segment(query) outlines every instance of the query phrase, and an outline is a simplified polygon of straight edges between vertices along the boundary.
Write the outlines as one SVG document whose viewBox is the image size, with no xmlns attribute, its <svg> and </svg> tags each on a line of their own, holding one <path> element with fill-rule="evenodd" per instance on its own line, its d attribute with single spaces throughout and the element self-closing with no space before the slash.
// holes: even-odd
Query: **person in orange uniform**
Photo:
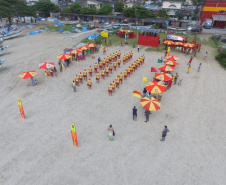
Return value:
<svg viewBox="0 0 226 185">
<path fill-rule="evenodd" d="M 106 76 L 109 76 L 109 67 L 107 65 L 105 69 L 106 73 Z"/>
<path fill-rule="evenodd" d="M 101 74 L 101 78 L 105 79 L 105 71 L 106 70 L 102 69 Z"/>
<path fill-rule="evenodd" d="M 117 54 L 118 54 L 118 58 L 120 58 L 121 54 L 121 53 L 120 49 Z"/>
<path fill-rule="evenodd" d="M 100 83 L 99 82 L 100 78 L 100 75 L 98 71 L 96 74 L 96 82 Z"/>
<path fill-rule="evenodd" d="M 101 60 L 99 63 L 99 69 L 102 69 L 103 64 Z"/>
<path fill-rule="evenodd" d="M 119 57 L 118 62 L 118 66 L 120 69 L 121 60 Z"/>
<path fill-rule="evenodd" d="M 109 62 L 113 61 L 112 60 L 112 56 L 110 54 L 109 58 Z"/>
<path fill-rule="evenodd" d="M 131 53 L 129 51 L 128 56 L 129 61 L 131 58 Z"/>
<path fill-rule="evenodd" d="M 83 77 L 82 72 L 80 72 L 79 77 L 80 83 L 83 83 Z"/>
<path fill-rule="evenodd" d="M 112 91 L 115 92 L 115 82 L 114 81 L 110 84 L 112 84 Z"/>
<path fill-rule="evenodd" d="M 112 57 L 112 61 L 115 61 L 115 54 L 113 52 Z"/>
<path fill-rule="evenodd" d="M 119 87 L 119 81 L 120 83 L 119 74 L 116 78 L 116 87 L 120 88 Z"/>
<path fill-rule="evenodd" d="M 125 59 L 127 63 L 128 60 L 128 54 L 126 54 Z"/>
<path fill-rule="evenodd" d="M 90 78 L 87 83 L 88 88 L 91 89 L 92 85 L 92 82 Z"/>
<path fill-rule="evenodd" d="M 77 74 L 75 77 L 75 82 L 78 87 L 79 85 L 79 78 Z"/>
<path fill-rule="evenodd" d="M 115 61 L 114 60 L 113 65 L 116 72 L 117 65 L 117 62 Z"/>
<path fill-rule="evenodd" d="M 124 79 L 127 79 L 127 70 L 125 70 L 124 73 Z"/>
<path fill-rule="evenodd" d="M 87 80 L 87 73 L 86 68 L 83 72 L 83 79 L 86 80 Z"/>
<path fill-rule="evenodd" d="M 89 76 L 92 76 L 92 67 L 90 65 L 89 70 Z"/>
<path fill-rule="evenodd" d="M 96 62 L 94 65 L 94 69 L 95 73 L 97 72 L 98 64 Z"/>
<path fill-rule="evenodd" d="M 106 60 L 106 64 L 109 64 L 109 57 L 107 55 Z"/>
<path fill-rule="evenodd" d="M 117 61 L 118 52 L 117 54 L 117 50 L 115 54 L 115 58 Z"/>
<path fill-rule="evenodd" d="M 122 85 L 123 76 L 122 71 L 119 76 L 119 78 Z"/>
<path fill-rule="evenodd" d="M 136 67 L 136 63 L 135 62 L 131 65 L 133 65 L 133 69 L 135 73 Z"/>
<path fill-rule="evenodd" d="M 133 63 L 130 67 L 130 73 L 132 76 L 133 70 Z"/>
<path fill-rule="evenodd" d="M 106 64 L 106 62 L 105 57 L 102 62 L 103 66 L 104 68 Z"/>
<path fill-rule="evenodd" d="M 108 88 L 109 95 L 113 96 L 112 95 L 112 85 L 110 84 Z"/>
<path fill-rule="evenodd" d="M 127 75 L 130 76 L 130 67 L 128 67 L 127 70 Z"/>
<path fill-rule="evenodd" d="M 141 59 L 138 59 L 137 62 L 140 68 L 141 63 Z"/>
<path fill-rule="evenodd" d="M 112 63 L 109 64 L 109 69 L 112 74 L 113 67 Z"/>
</svg>

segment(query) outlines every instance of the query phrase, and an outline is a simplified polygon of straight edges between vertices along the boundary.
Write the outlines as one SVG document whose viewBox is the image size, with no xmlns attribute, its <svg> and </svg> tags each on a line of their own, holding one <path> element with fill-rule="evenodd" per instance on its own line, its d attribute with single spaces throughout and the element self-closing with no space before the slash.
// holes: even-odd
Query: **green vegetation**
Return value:
<svg viewBox="0 0 226 185">
<path fill-rule="evenodd" d="M 209 41 L 210 46 L 215 49 L 217 49 L 218 48 L 214 41 L 212 37 L 210 37 L 208 41 Z"/>
<path fill-rule="evenodd" d="M 49 26 L 46 27 L 40 29 L 43 29 L 48 28 L 49 31 L 53 31 L 54 30 L 58 31 L 60 29 L 64 29 L 66 31 L 71 31 L 72 30 L 74 26 L 72 25 L 64 25 L 61 27 L 56 27 L 53 25 Z M 80 30 L 82 30 L 82 28 L 77 28 Z"/>
<path fill-rule="evenodd" d="M 53 3 L 49 1 L 39 1 L 35 3 L 36 4 L 30 7 L 35 11 L 39 11 L 43 13 L 57 12 L 59 11 L 59 7 Z"/>
<path fill-rule="evenodd" d="M 226 50 L 221 52 L 214 58 L 220 63 L 220 65 L 226 69 Z"/>
<path fill-rule="evenodd" d="M 168 14 L 167 14 L 166 10 L 162 9 L 163 10 L 158 10 L 157 15 L 157 17 L 164 18 L 169 18 Z"/>
<path fill-rule="evenodd" d="M 149 11 L 146 8 L 138 6 L 134 6 L 136 7 L 128 8 L 127 8 L 123 10 L 123 14 L 127 17 L 132 18 L 137 18 L 141 19 L 148 18 L 155 18 L 156 16 L 156 14 L 154 14 Z"/>
<path fill-rule="evenodd" d="M 16 17 L 21 16 L 21 17 L 26 16 L 31 16 L 36 17 L 35 11 L 33 11 L 31 7 L 27 6 L 27 4 L 22 0 L 0 0 L 0 18 L 3 18 L 8 17 L 9 23 L 11 26 L 12 22 L 12 17 Z"/>
<path fill-rule="evenodd" d="M 113 9 L 113 8 L 110 4 L 106 4 L 104 5 L 99 9 L 98 14 L 101 15 L 107 15 L 111 14 L 111 13 Z"/>
<path fill-rule="evenodd" d="M 115 11 L 119 12 L 123 12 L 124 6 L 125 5 L 121 2 L 116 2 L 114 5 Z"/>
</svg>

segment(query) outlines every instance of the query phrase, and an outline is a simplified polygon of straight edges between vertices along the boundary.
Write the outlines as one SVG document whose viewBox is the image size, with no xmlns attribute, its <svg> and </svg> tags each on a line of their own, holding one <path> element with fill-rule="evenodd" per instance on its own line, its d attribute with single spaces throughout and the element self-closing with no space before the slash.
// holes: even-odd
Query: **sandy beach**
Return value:
<svg viewBox="0 0 226 185">
<path fill-rule="evenodd" d="M 214 52 L 209 45 L 204 45 L 192 62 L 190 74 L 187 74 L 187 66 L 190 56 L 173 50 L 171 53 L 181 58 L 173 73 L 178 72 L 179 76 L 183 81 L 181 86 L 173 85 L 170 89 L 163 93 L 161 109 L 151 114 L 149 122 L 145 123 L 144 110 L 141 106 L 137 97 L 131 96 L 134 90 L 141 92 L 146 84 L 142 82 L 143 75 L 152 81 L 154 74 L 150 72 L 151 67 L 159 67 L 157 60 L 163 56 L 164 52 L 145 52 L 145 48 L 141 47 L 140 52 L 128 46 L 109 47 L 107 53 L 109 55 L 120 49 L 123 55 L 132 50 L 134 54 L 133 59 L 119 68 L 99 83 L 95 83 L 95 76 L 91 77 L 93 83 L 92 90 L 88 89 L 86 82 L 78 87 L 78 92 L 74 93 L 71 84 L 75 76 L 91 65 L 93 67 L 99 56 L 103 58 L 103 52 L 94 54 L 95 58 L 87 57 L 85 61 L 74 62 L 63 72 L 59 72 L 57 55 L 62 54 L 62 50 L 76 44 L 95 31 L 82 34 L 76 39 L 72 40 L 64 39 L 65 35 L 57 33 L 45 32 L 38 35 L 28 36 L 29 30 L 25 30 L 24 36 L 5 41 L 4 45 L 10 44 L 9 52 L 6 56 L 6 69 L 0 69 L 0 96 L 1 100 L 0 109 L 0 185 L 7 185 L 112 185 L 220 185 L 225 184 L 226 164 L 226 137 L 225 133 L 226 127 L 225 121 L 226 99 L 226 71 L 214 60 Z M 135 60 L 143 54 L 146 56 L 144 64 L 116 90 L 112 97 L 107 94 L 108 85 Z M 46 84 L 44 70 L 37 68 L 41 62 L 55 62 L 58 72 L 58 77 L 49 77 Z M 30 86 L 31 80 L 17 77 L 21 72 L 35 70 L 39 73 L 35 78 L 38 82 L 38 86 Z M 78 147 L 74 146 L 71 139 L 70 126 L 71 122 L 75 123 L 78 136 Z M 113 142 L 108 140 L 107 129 L 111 123 L 114 127 L 116 135 Z M 18 96 L 22 101 L 26 119 L 21 118 L 17 103 Z M 165 124 L 170 130 L 164 142 L 160 142 L 162 129 Z M 138 108 L 138 121 L 132 121 L 132 109 L 134 105 Z M 202 60 L 206 50 L 209 54 L 207 61 Z M 200 61 L 203 65 L 200 72 L 197 71 Z"/>
</svg>

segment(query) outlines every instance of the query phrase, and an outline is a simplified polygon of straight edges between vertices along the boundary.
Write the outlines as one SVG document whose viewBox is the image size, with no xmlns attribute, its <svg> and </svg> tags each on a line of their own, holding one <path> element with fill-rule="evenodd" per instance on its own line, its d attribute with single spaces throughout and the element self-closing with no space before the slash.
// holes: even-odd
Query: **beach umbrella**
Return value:
<svg viewBox="0 0 226 185">
<path fill-rule="evenodd" d="M 169 45 L 174 45 L 174 42 L 172 41 L 168 41 L 168 40 L 164 42 L 164 44 Z"/>
<path fill-rule="evenodd" d="M 126 30 L 127 33 L 132 33 L 134 31 L 130 30 Z"/>
<path fill-rule="evenodd" d="M 46 62 L 39 64 L 39 68 L 42 69 L 49 69 L 53 67 L 54 67 L 54 62 Z"/>
<path fill-rule="evenodd" d="M 18 76 L 23 79 L 24 79 L 36 77 L 35 76 L 39 73 L 35 71 L 27 71 L 29 72 L 24 72 Z"/>
<path fill-rule="evenodd" d="M 179 57 L 175 56 L 170 56 L 166 58 L 169 58 L 167 59 L 173 61 L 181 59 Z"/>
<path fill-rule="evenodd" d="M 194 46 L 194 44 L 189 43 L 185 43 L 184 46 L 185 47 L 193 48 Z"/>
<path fill-rule="evenodd" d="M 125 32 L 125 30 L 121 30 L 123 29 L 119 30 L 121 32 Z"/>
<path fill-rule="evenodd" d="M 166 71 L 173 71 L 174 70 L 174 66 L 164 65 L 165 66 L 161 66 L 160 65 L 159 70 Z"/>
<path fill-rule="evenodd" d="M 70 53 L 75 54 L 83 53 L 81 52 L 83 51 L 78 49 L 74 49 L 70 51 Z"/>
<path fill-rule="evenodd" d="M 172 75 L 167 73 L 155 73 L 155 78 L 161 81 L 170 81 L 172 79 Z"/>
<path fill-rule="evenodd" d="M 156 99 L 152 97 L 143 97 L 145 98 L 141 98 L 140 104 L 141 102 L 142 107 L 150 111 L 155 111 L 160 109 L 161 105 L 161 103 Z"/>
<path fill-rule="evenodd" d="M 74 49 L 72 48 L 66 48 L 62 51 L 67 52 L 69 52 Z"/>
<path fill-rule="evenodd" d="M 91 48 L 88 46 L 81 46 L 83 47 L 79 47 L 78 49 L 82 50 L 86 50 Z"/>
<path fill-rule="evenodd" d="M 96 47 L 98 45 L 96 44 L 91 43 L 86 46 L 90 47 Z"/>
<path fill-rule="evenodd" d="M 70 54 L 60 54 L 62 55 L 58 55 L 57 58 L 61 60 L 66 60 L 72 57 L 71 56 Z"/>
<path fill-rule="evenodd" d="M 166 87 L 162 82 L 152 81 L 154 82 L 150 82 L 144 87 L 152 94 L 159 94 L 163 93 L 166 89 Z"/>
<path fill-rule="evenodd" d="M 185 44 L 181 42 L 175 42 L 174 44 L 177 46 L 183 46 Z"/>
<path fill-rule="evenodd" d="M 180 64 L 174 61 L 169 61 L 171 60 L 168 61 L 162 61 L 167 65 L 172 65 L 170 66 L 178 65 Z"/>
</svg>

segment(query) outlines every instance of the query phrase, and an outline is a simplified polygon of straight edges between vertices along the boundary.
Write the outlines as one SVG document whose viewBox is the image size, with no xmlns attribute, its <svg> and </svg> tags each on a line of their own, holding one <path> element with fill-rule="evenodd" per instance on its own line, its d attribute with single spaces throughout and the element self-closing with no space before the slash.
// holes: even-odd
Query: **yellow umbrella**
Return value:
<svg viewBox="0 0 226 185">
<path fill-rule="evenodd" d="M 148 110 L 151 111 L 155 111 L 159 109 L 160 109 L 161 105 L 161 103 L 156 99 L 152 97 L 144 97 L 143 99 L 142 97 L 140 102 L 142 106 L 143 107 Z"/>
</svg>

